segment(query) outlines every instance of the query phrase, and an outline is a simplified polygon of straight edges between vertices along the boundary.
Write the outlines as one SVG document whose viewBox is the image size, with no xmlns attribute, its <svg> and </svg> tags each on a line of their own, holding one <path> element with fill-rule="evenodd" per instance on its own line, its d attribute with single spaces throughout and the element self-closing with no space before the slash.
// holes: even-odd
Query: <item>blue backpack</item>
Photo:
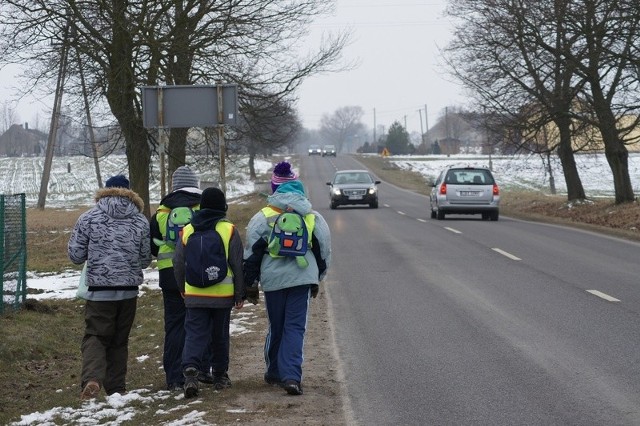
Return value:
<svg viewBox="0 0 640 426">
<path fill-rule="evenodd" d="M 228 264 L 224 244 L 220 235 L 215 229 L 207 229 L 205 230 L 196 230 L 188 237 L 186 245 L 184 249 L 185 259 L 185 278 L 187 283 L 195 287 L 206 288 L 214 285 L 224 280 L 228 272 Z"/>
</svg>

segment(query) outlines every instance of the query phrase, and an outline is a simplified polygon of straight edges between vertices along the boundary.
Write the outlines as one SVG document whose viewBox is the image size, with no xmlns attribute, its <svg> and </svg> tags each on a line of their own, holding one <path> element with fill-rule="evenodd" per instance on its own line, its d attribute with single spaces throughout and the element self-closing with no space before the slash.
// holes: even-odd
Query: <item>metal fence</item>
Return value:
<svg viewBox="0 0 640 426">
<path fill-rule="evenodd" d="M 27 290 L 26 279 L 26 261 L 27 257 L 26 238 L 26 213 L 25 194 L 4 195 L 0 194 L 0 292 L 2 296 L 0 303 L 0 315 L 9 309 L 18 309 L 26 299 Z"/>
</svg>

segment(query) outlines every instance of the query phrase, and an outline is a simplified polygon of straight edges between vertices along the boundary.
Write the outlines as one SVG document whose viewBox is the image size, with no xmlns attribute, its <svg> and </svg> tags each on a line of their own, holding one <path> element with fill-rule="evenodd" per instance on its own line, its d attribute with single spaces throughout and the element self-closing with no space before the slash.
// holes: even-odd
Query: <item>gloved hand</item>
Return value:
<svg viewBox="0 0 640 426">
<path fill-rule="evenodd" d="M 311 285 L 311 296 L 314 298 L 316 298 L 319 292 L 319 285 L 315 284 L 313 285 Z"/>
<path fill-rule="evenodd" d="M 247 287 L 246 292 L 246 300 L 254 305 L 257 305 L 259 302 L 259 286 L 255 285 L 251 287 Z"/>
</svg>

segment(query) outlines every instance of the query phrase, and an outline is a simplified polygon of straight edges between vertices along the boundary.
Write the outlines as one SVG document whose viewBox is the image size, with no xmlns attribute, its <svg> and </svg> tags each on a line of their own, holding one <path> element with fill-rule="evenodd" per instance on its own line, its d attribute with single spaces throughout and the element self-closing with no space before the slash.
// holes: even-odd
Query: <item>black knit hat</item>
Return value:
<svg viewBox="0 0 640 426">
<path fill-rule="evenodd" d="M 130 189 L 130 184 L 128 179 L 123 175 L 117 175 L 112 177 L 110 177 L 106 182 L 104 186 L 108 188 L 115 187 Z"/>
<path fill-rule="evenodd" d="M 200 208 L 203 209 L 205 208 L 210 209 L 226 212 L 228 207 L 226 202 L 226 198 L 224 193 L 218 188 L 214 187 L 209 187 L 204 190 L 201 195 Z"/>
</svg>

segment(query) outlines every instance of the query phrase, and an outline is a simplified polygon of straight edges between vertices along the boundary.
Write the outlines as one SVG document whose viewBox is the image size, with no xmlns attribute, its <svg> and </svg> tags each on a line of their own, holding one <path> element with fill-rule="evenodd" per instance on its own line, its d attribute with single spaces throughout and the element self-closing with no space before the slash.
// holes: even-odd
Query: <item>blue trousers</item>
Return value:
<svg viewBox="0 0 640 426">
<path fill-rule="evenodd" d="M 187 308 L 185 322 L 185 343 L 182 355 L 182 368 L 193 367 L 206 371 L 210 368 L 215 372 L 227 372 L 229 364 L 229 345 L 230 337 L 229 333 L 231 308 L 217 309 L 213 308 Z"/>
<path fill-rule="evenodd" d="M 184 327 L 186 311 L 183 298 L 178 290 L 168 289 L 162 289 L 164 308 L 164 329 L 165 333 L 164 340 L 163 365 L 165 373 L 167 386 L 180 385 L 184 384 L 184 378 L 182 372 L 182 356 L 185 339 L 185 332 Z"/>
<path fill-rule="evenodd" d="M 264 292 L 265 302 L 269 323 L 269 328 L 266 338 L 264 349 L 264 354 L 266 365 L 266 376 L 283 381 L 289 380 L 302 381 L 303 346 L 307 322 L 310 296 L 310 285 L 303 285 L 280 290 Z"/>
</svg>

